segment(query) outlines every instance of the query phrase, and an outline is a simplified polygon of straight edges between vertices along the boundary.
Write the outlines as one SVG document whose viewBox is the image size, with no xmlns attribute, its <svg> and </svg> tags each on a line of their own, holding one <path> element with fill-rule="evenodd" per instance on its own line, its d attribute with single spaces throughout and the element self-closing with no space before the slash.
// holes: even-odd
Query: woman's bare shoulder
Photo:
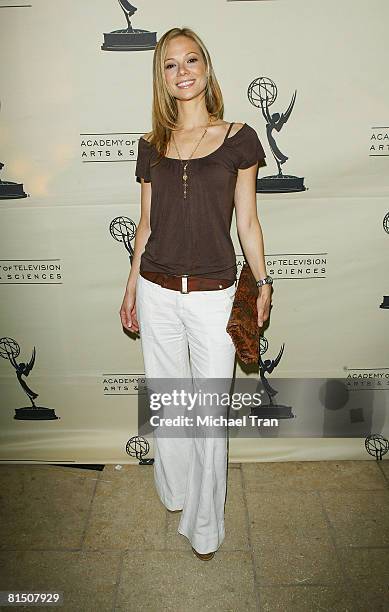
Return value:
<svg viewBox="0 0 389 612">
<path fill-rule="evenodd" d="M 229 137 L 233 136 L 246 124 L 238 122 L 234 122 L 229 134 Z"/>
<path fill-rule="evenodd" d="M 232 126 L 228 134 L 227 138 L 229 138 L 235 134 L 242 128 L 244 124 L 239 122 L 227 121 L 223 120 L 214 126 L 219 130 L 221 136 L 226 135 L 232 123 Z"/>
<path fill-rule="evenodd" d="M 147 132 L 149 133 L 145 133 L 142 137 L 144 139 L 148 141 L 150 141 L 150 140 L 152 136 L 152 132 Z"/>
</svg>

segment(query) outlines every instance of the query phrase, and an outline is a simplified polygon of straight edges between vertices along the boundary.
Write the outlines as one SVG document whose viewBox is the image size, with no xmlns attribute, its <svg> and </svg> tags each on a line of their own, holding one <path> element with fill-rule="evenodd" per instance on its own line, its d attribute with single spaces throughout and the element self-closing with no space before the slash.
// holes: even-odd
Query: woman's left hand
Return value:
<svg viewBox="0 0 389 612">
<path fill-rule="evenodd" d="M 272 285 L 266 284 L 259 288 L 259 294 L 257 300 L 258 324 L 259 327 L 262 327 L 264 323 L 269 317 L 271 305 Z"/>
</svg>

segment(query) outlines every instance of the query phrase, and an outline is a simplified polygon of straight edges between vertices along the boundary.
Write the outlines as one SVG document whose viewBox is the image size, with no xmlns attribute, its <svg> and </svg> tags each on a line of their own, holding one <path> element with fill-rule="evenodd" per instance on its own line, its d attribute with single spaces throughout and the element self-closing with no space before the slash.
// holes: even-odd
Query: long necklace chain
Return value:
<svg viewBox="0 0 389 612">
<path fill-rule="evenodd" d="M 187 183 L 189 176 L 188 178 L 187 169 L 188 165 L 193 155 L 197 149 L 200 143 L 204 137 L 207 132 L 208 128 L 211 123 L 210 119 L 208 125 L 205 129 L 204 132 L 198 142 L 191 154 L 189 158 L 186 162 L 183 167 L 183 172 L 182 179 L 183 177 L 184 195 L 184 199 L 186 199 L 187 193 Z M 181 166 L 183 163 L 183 161 L 179 152 L 174 136 L 173 132 L 172 134 L 172 139 L 180 160 L 181 160 Z"/>
</svg>

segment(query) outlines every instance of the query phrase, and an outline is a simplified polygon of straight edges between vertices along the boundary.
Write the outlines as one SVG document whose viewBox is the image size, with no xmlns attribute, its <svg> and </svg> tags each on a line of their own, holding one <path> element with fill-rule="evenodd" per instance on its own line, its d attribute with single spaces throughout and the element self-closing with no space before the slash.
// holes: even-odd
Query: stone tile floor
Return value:
<svg viewBox="0 0 389 612">
<path fill-rule="evenodd" d="M 152 466 L 124 465 L 120 471 L 108 464 L 102 472 L 46 465 L 0 465 L 1 502 L 0 507 L 0 590 L 64 591 L 63 612 L 160 612 L 244 611 L 283 612 L 388 612 L 389 605 L 389 461 L 364 461 L 290 462 L 229 464 L 225 523 L 227 537 L 213 559 L 205 563 L 193 555 L 189 541 L 177 532 L 180 513 L 171 514 L 162 505 L 155 491 Z"/>
</svg>

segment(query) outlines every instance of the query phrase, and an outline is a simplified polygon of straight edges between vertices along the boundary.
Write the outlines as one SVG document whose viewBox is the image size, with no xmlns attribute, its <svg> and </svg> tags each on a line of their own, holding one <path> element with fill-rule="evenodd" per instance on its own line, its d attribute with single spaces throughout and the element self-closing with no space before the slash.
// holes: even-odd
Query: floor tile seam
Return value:
<svg viewBox="0 0 389 612">
<path fill-rule="evenodd" d="M 293 583 L 295 582 L 287 583 L 269 583 L 261 582 L 260 588 L 291 588 L 289 587 L 301 588 L 310 587 L 308 588 L 327 587 L 334 588 L 341 587 L 348 589 L 350 585 L 344 582 L 332 583 L 322 582 L 312 583 L 314 582 L 308 583 Z M 386 586 L 384 583 L 382 586 Z"/>
<path fill-rule="evenodd" d="M 160 553 L 188 553 L 187 549 L 176 547 L 178 548 L 149 548 L 143 544 L 139 544 L 139 546 L 132 548 L 85 548 L 81 549 L 57 548 L 8 548 L 0 549 L 0 553 L 18 553 L 22 552 L 29 553 L 80 553 L 84 554 L 95 553 L 121 553 L 138 552 L 151 553 L 155 552 Z M 241 552 L 246 553 L 250 551 L 249 547 L 245 548 L 228 548 L 218 551 L 218 554 L 237 553 Z"/>
<path fill-rule="evenodd" d="M 389 488 L 389 474 L 387 475 L 385 471 L 382 468 L 382 461 L 376 461 L 377 466 L 385 481 L 388 488 Z"/>
<path fill-rule="evenodd" d="M 140 552 L 160 552 L 167 553 L 188 552 L 183 548 L 178 547 L 166 548 L 165 546 L 161 548 L 147 547 L 143 543 L 133 548 L 126 547 L 124 548 L 89 548 L 85 547 L 81 548 L 30 548 L 26 547 L 10 548 L 4 548 L 0 549 L 0 553 L 26 552 L 30 552 L 75 553 L 113 553 Z M 339 544 L 336 549 L 345 551 L 352 550 L 389 550 L 389 545 L 343 545 Z M 249 552 L 252 548 L 252 544 L 246 547 L 225 547 L 224 550 L 220 550 L 218 554 L 234 552 Z M 268 542 L 258 541 L 258 544 L 268 546 Z"/>
<path fill-rule="evenodd" d="M 243 502 L 244 506 L 244 513 L 247 532 L 247 536 L 249 545 L 249 549 L 252 567 L 254 582 L 254 589 L 255 593 L 256 603 L 257 612 L 261 612 L 261 606 L 260 589 L 259 578 L 257 575 L 253 548 L 252 546 L 251 533 L 250 520 L 247 502 L 245 483 L 244 471 L 240 470 L 241 481 Z"/>
<path fill-rule="evenodd" d="M 124 561 L 125 555 L 125 551 L 122 551 L 122 553 L 119 561 L 116 579 L 116 586 L 113 598 L 112 612 L 115 612 L 115 609 L 117 605 L 117 601 L 123 572 Z"/>
<path fill-rule="evenodd" d="M 286 492 L 294 492 L 307 493 L 314 492 L 312 493 L 321 492 L 325 493 L 328 492 L 337 492 L 344 491 L 348 493 L 366 493 L 386 491 L 389 487 L 385 485 L 379 488 L 371 488 L 367 489 L 355 488 L 339 487 L 319 488 L 315 487 L 309 488 L 300 488 L 291 486 L 287 486 L 282 483 L 282 490 L 283 491 L 279 490 L 280 485 L 275 485 L 267 487 L 257 482 L 258 485 L 261 486 L 261 492 L 273 492 L 275 491 L 282 495 Z"/>
<path fill-rule="evenodd" d="M 338 549 L 341 550 L 341 549 L 348 550 L 356 549 L 379 550 L 383 549 L 384 550 L 389 550 L 389 545 L 357 545 L 351 544 L 349 545 L 338 545 Z"/>
<path fill-rule="evenodd" d="M 94 486 L 89 504 L 89 506 L 85 519 L 83 529 L 81 535 L 81 546 L 82 550 L 84 548 L 87 530 L 89 525 L 92 512 L 93 504 L 94 500 L 95 500 L 98 483 L 98 480 L 96 480 Z"/>
<path fill-rule="evenodd" d="M 335 528 L 330 519 L 325 506 L 324 501 L 321 496 L 320 491 L 317 491 L 317 495 L 320 503 L 322 514 L 323 515 L 328 527 L 328 529 L 337 560 L 343 576 L 343 581 L 345 585 L 350 586 L 352 585 L 351 579 L 348 574 L 343 565 L 343 561 L 339 552 Z"/>
</svg>

